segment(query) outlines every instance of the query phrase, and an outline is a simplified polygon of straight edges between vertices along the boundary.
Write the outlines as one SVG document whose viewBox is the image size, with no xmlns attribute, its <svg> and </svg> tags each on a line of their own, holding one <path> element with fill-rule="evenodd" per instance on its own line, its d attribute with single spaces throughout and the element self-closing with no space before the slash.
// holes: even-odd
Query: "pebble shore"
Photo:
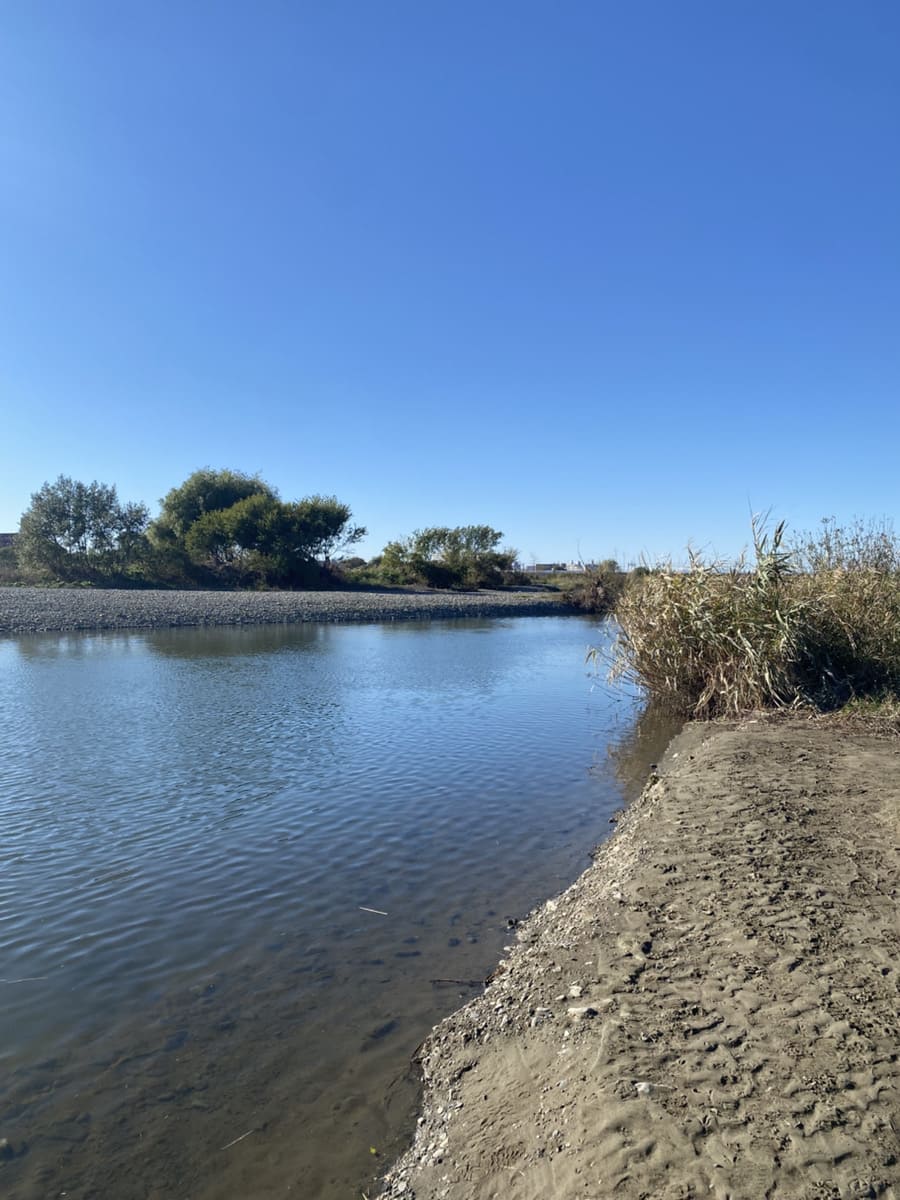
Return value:
<svg viewBox="0 0 900 1200">
<path fill-rule="evenodd" d="M 560 615 L 567 612 L 556 593 L 486 591 L 474 593 L 320 591 L 296 592 L 244 592 L 132 590 L 107 590 L 84 588 L 9 588 L 0 588 L 0 636 L 41 633 L 314 622 L 370 622 L 513 616 Z"/>
</svg>

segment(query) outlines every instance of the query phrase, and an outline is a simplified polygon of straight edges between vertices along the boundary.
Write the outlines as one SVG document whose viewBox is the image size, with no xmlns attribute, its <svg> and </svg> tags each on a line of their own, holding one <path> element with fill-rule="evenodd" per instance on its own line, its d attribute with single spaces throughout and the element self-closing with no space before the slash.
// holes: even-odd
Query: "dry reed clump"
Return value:
<svg viewBox="0 0 900 1200">
<path fill-rule="evenodd" d="M 854 569 L 840 568 L 795 576 L 790 582 L 791 590 L 803 597 L 811 613 L 804 665 L 814 697 L 821 707 L 831 707 L 855 697 L 890 696 L 900 692 L 900 574 L 861 567 Z"/>
<path fill-rule="evenodd" d="M 627 590 L 616 611 L 620 627 L 612 675 L 630 677 L 655 699 L 677 711 L 701 718 L 736 715 L 750 710 L 808 705 L 832 709 L 855 696 L 896 693 L 900 688 L 900 573 L 879 542 L 881 554 L 875 565 L 863 555 L 837 564 L 835 555 L 813 561 L 809 546 L 785 549 L 783 522 L 769 537 L 758 520 L 753 521 L 754 565 L 742 560 L 728 567 L 693 554 L 686 572 L 663 564 Z"/>
</svg>

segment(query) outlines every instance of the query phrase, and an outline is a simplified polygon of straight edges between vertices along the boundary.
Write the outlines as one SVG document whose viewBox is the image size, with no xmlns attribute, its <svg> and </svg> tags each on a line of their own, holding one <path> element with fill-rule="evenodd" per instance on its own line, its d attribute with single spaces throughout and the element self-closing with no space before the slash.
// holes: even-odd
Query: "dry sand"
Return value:
<svg viewBox="0 0 900 1200">
<path fill-rule="evenodd" d="M 796 720 L 725 728 L 691 727 L 670 747 L 661 778 L 651 783 L 580 881 L 529 918 L 485 993 L 437 1027 L 422 1048 L 426 1095 L 414 1145 L 387 1176 L 384 1197 L 458 1200 L 604 1198 L 788 1198 L 900 1197 L 900 917 L 900 743 Z"/>
</svg>

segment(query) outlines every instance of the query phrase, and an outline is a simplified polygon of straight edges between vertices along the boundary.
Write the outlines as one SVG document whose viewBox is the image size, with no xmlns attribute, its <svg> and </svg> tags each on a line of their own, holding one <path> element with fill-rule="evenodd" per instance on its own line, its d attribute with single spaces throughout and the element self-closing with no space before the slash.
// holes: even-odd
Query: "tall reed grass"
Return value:
<svg viewBox="0 0 900 1200">
<path fill-rule="evenodd" d="M 655 699 L 675 711 L 702 718 L 805 705 L 823 709 L 835 708 L 855 697 L 900 693 L 900 546 L 889 527 L 854 524 L 848 530 L 826 521 L 821 532 L 787 546 L 783 522 L 769 534 L 762 519 L 753 519 L 753 557 L 726 564 L 691 553 L 686 571 L 664 563 L 631 583 L 618 602 L 616 613 L 620 627 L 612 675 L 629 677 Z"/>
</svg>

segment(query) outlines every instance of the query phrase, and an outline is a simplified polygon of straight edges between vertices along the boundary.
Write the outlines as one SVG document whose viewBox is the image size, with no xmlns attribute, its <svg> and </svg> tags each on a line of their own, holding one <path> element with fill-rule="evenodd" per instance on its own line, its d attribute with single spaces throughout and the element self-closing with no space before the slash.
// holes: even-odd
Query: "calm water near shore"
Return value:
<svg viewBox="0 0 900 1200">
<path fill-rule="evenodd" d="M 585 649 L 608 636 L 584 618 L 544 618 L 358 626 L 326 625 L 39 637 L 0 641 L 0 816 L 0 1140 L 0 1192 L 9 1199 L 228 1200 L 273 1196 L 356 1197 L 411 1132 L 417 1095 L 410 1057 L 433 1023 L 473 993 L 465 981 L 483 979 L 509 942 L 508 923 L 579 874 L 627 788 L 641 780 L 671 731 L 637 726 L 633 700 L 609 692 L 584 663 Z"/>
</svg>

